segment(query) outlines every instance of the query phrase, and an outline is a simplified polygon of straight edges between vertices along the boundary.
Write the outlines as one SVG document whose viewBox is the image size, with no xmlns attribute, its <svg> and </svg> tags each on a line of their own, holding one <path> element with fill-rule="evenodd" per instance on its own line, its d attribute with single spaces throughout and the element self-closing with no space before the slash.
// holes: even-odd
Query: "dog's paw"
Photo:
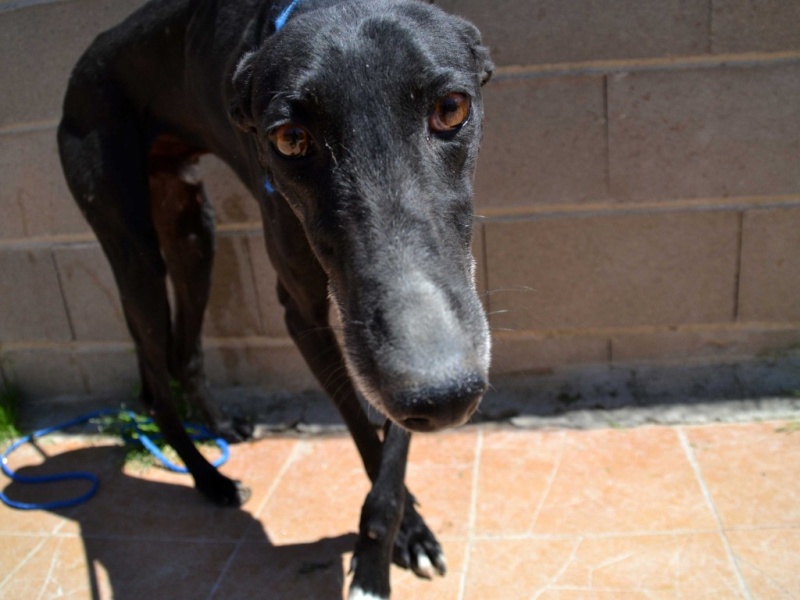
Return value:
<svg viewBox="0 0 800 600">
<path fill-rule="evenodd" d="M 437 574 L 444 577 L 447 569 L 446 563 L 442 548 L 415 508 L 413 502 L 413 498 L 409 495 L 407 500 L 402 523 L 395 541 L 393 556 L 393 562 L 403 568 L 410 569 L 418 576 L 425 579 L 431 579 Z"/>
<path fill-rule="evenodd" d="M 250 489 L 242 484 L 241 482 L 229 479 L 219 474 L 219 477 L 207 483 L 196 482 L 197 489 L 209 500 L 216 505 L 224 507 L 232 507 L 237 508 L 245 504 L 251 495 Z"/>
<path fill-rule="evenodd" d="M 239 417 L 234 418 L 220 422 L 214 425 L 213 429 L 216 435 L 221 436 L 227 443 L 238 443 L 247 441 L 253 438 L 254 430 L 254 426 L 252 422 L 245 418 Z"/>
</svg>

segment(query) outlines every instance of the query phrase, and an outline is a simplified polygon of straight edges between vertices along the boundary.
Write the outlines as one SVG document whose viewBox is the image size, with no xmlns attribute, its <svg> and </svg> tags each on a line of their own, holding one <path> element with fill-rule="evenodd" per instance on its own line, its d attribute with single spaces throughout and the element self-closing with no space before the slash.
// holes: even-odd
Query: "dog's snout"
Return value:
<svg viewBox="0 0 800 600">
<path fill-rule="evenodd" d="M 438 387 L 432 387 L 415 390 L 406 390 L 394 393 L 391 398 L 393 419 L 408 430 L 420 432 L 430 432 L 460 425 L 466 422 L 475 411 L 488 386 L 486 378 L 478 374 L 474 374 Z"/>
</svg>

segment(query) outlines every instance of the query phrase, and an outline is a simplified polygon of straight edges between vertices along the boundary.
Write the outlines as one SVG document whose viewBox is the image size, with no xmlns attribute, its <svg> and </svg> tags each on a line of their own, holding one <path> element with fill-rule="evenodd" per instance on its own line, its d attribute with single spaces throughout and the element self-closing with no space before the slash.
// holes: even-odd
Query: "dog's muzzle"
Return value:
<svg viewBox="0 0 800 600">
<path fill-rule="evenodd" d="M 371 297 L 369 302 L 353 303 L 357 307 L 371 306 L 370 311 L 360 314 L 350 322 L 345 317 L 346 354 L 350 371 L 360 390 L 371 404 L 401 426 L 411 431 L 430 432 L 464 424 L 472 416 L 488 386 L 489 349 L 490 341 L 486 319 L 474 288 L 465 281 L 461 286 L 450 288 L 459 290 L 458 294 L 447 293 L 427 275 L 408 269 L 404 275 L 383 285 L 383 293 Z"/>
<path fill-rule="evenodd" d="M 462 378 L 454 380 L 443 386 L 424 388 L 418 390 L 396 392 L 388 400 L 391 407 L 391 417 L 401 426 L 411 431 L 420 432 L 431 432 L 461 425 L 467 422 L 477 408 L 488 386 L 486 378 L 478 374 L 471 374 Z"/>
</svg>

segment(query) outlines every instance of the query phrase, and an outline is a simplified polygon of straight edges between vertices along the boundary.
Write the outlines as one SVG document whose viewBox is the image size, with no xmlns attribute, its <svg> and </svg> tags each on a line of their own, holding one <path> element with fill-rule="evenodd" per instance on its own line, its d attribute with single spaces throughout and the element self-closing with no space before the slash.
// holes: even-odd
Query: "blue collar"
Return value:
<svg viewBox="0 0 800 600">
<path fill-rule="evenodd" d="M 299 3 L 301 0 L 293 0 L 277 17 L 274 22 L 276 32 L 280 30 L 286 23 L 291 14 Z"/>
</svg>

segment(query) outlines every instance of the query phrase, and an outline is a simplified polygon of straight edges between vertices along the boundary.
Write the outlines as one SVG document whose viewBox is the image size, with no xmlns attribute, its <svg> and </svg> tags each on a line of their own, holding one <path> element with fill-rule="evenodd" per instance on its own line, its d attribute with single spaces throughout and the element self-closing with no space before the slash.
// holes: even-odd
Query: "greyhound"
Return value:
<svg viewBox="0 0 800 600">
<path fill-rule="evenodd" d="M 428 579 L 447 570 L 441 547 L 417 511 L 404 481 L 411 432 L 429 432 L 466 423 L 487 389 L 490 354 L 489 327 L 474 284 L 475 264 L 471 254 L 473 177 L 482 128 L 481 86 L 490 79 L 494 66 L 475 26 L 420 0 L 163 0 L 147 3 L 119 25 L 98 36 L 77 63 L 67 88 L 58 135 L 60 156 L 69 188 L 111 265 L 139 363 L 142 402 L 191 473 L 198 491 L 219 505 L 240 506 L 250 494 L 245 486 L 222 475 L 198 453 L 184 430 L 171 397 L 170 382 L 176 380 L 209 423 L 236 436 L 213 403 L 204 375 L 200 330 L 209 293 L 214 247 L 213 212 L 194 167 L 202 154 L 213 153 L 229 165 L 260 203 L 268 255 L 277 272 L 277 292 L 290 334 L 313 373 L 334 402 L 351 433 L 373 485 L 363 505 L 354 557 L 350 599 L 390 597 L 389 567 L 392 561 Z M 371 425 L 359 401 L 359 393 L 387 419 L 382 435 Z M 342 348 L 328 323 L 330 303 L 337 309 L 343 328 Z M 167 295 L 166 278 L 174 285 L 173 307 Z"/>
</svg>

